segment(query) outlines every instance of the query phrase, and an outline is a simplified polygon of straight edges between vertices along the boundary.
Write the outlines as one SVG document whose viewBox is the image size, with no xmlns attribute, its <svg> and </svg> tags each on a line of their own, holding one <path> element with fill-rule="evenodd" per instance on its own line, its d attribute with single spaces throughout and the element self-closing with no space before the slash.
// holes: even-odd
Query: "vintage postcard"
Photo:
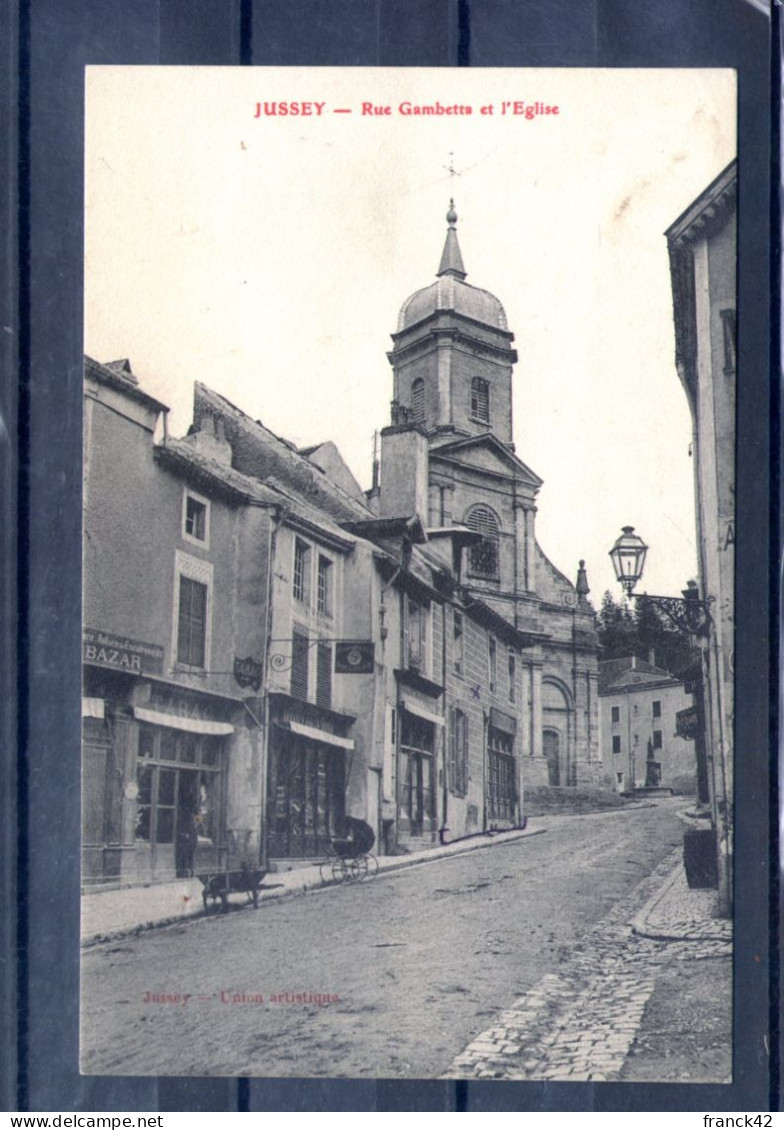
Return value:
<svg viewBox="0 0 784 1130">
<path fill-rule="evenodd" d="M 86 157 L 81 1071 L 88 1074 L 728 1082 L 731 1076 L 734 466 L 736 359 L 736 80 L 732 70 L 573 70 L 88 67 Z"/>
</svg>

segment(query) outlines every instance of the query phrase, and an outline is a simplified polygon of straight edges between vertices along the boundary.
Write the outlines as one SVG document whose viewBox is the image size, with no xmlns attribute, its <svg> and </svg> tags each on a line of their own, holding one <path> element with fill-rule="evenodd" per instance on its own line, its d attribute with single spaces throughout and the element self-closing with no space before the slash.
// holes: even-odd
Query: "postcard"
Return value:
<svg viewBox="0 0 784 1130">
<path fill-rule="evenodd" d="M 731 1080 L 736 312 L 736 73 L 728 70 L 200 68 L 95 66 L 87 68 L 86 155 L 81 1069 L 84 1074 L 723 1082 Z"/>
</svg>

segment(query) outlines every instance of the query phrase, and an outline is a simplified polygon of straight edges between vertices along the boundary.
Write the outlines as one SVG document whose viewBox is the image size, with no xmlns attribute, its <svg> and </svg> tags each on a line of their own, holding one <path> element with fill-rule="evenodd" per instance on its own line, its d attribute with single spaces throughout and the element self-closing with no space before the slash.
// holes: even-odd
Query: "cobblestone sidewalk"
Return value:
<svg viewBox="0 0 784 1130">
<path fill-rule="evenodd" d="M 657 968 L 673 961 L 731 955 L 731 923 L 712 919 L 711 912 L 715 892 L 688 890 L 679 848 L 642 883 L 631 899 L 618 904 L 593 927 L 561 972 L 549 974 L 496 1018 L 494 1024 L 475 1038 L 451 1064 L 444 1078 L 472 1078 L 603 1081 L 617 1079 L 638 1032 L 645 1008 L 655 986 Z"/>
</svg>

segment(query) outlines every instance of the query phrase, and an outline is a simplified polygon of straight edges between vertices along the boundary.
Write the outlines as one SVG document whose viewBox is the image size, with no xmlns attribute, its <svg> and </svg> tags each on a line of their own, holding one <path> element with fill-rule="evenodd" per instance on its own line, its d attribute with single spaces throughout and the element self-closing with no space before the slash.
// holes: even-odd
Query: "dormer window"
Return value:
<svg viewBox="0 0 784 1130">
<path fill-rule="evenodd" d="M 470 403 L 470 416 L 474 419 L 484 423 L 488 423 L 490 418 L 489 409 L 489 382 L 479 377 L 475 377 L 471 380 Z"/>
<path fill-rule="evenodd" d="M 465 524 L 471 530 L 482 535 L 482 540 L 469 548 L 469 574 L 478 577 L 492 579 L 497 579 L 499 574 L 499 522 L 493 510 L 486 506 L 480 505 L 472 508 L 465 519 Z"/>
<path fill-rule="evenodd" d="M 426 415 L 425 384 L 423 378 L 418 378 L 412 382 L 411 391 L 411 418 L 413 423 L 418 424 L 424 424 Z"/>
</svg>

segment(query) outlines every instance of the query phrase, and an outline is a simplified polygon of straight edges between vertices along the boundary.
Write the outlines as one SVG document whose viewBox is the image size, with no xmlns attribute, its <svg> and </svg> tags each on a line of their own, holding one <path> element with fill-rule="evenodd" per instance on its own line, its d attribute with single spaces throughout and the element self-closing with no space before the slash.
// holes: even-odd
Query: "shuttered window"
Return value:
<svg viewBox="0 0 784 1130">
<path fill-rule="evenodd" d="M 499 569 L 499 522 L 494 512 L 487 506 L 480 505 L 472 508 L 466 517 L 465 524 L 473 531 L 482 535 L 482 540 L 469 548 L 469 568 L 472 575 L 488 578 L 497 578 Z"/>
<path fill-rule="evenodd" d="M 470 414 L 472 418 L 484 422 L 489 422 L 490 415 L 489 410 L 489 383 L 485 380 L 476 376 L 471 382 L 470 403 Z"/>
<path fill-rule="evenodd" d="M 317 675 L 316 700 L 318 705 L 327 709 L 331 709 L 332 703 L 332 646 L 330 642 L 320 640 L 317 647 Z"/>
<path fill-rule="evenodd" d="M 177 657 L 179 662 L 192 666 L 204 667 L 205 663 L 206 622 L 207 602 L 207 586 L 203 584 L 181 575 L 179 586 L 179 604 L 177 646 Z"/>
<path fill-rule="evenodd" d="M 418 378 L 412 383 L 411 390 L 411 414 L 413 423 L 424 423 L 426 416 L 425 385 L 423 378 Z"/>
<path fill-rule="evenodd" d="M 296 626 L 293 630 L 292 643 L 291 692 L 292 696 L 305 700 L 308 698 L 309 639 L 307 633 Z"/>
</svg>

